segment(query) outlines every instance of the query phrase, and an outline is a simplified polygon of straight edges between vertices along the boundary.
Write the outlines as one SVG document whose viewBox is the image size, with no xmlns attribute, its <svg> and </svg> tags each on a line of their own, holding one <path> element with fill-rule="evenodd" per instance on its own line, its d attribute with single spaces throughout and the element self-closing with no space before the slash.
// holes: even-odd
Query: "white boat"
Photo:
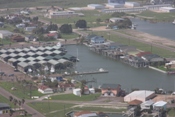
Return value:
<svg viewBox="0 0 175 117">
<path fill-rule="evenodd" d="M 175 20 L 171 23 L 175 24 Z"/>
</svg>

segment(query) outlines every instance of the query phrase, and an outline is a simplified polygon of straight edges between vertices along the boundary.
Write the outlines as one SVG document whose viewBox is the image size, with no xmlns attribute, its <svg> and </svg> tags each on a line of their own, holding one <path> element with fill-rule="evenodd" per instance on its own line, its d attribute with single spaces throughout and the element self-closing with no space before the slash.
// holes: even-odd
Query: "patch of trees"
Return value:
<svg viewBox="0 0 175 117">
<path fill-rule="evenodd" d="M 63 24 L 59 29 L 61 33 L 68 33 L 66 34 L 72 33 L 72 25 L 70 24 Z"/>
<path fill-rule="evenodd" d="M 87 22 L 84 20 L 79 20 L 75 23 L 75 27 L 78 28 L 86 28 L 87 26 Z"/>
<path fill-rule="evenodd" d="M 121 17 L 126 15 L 126 13 L 122 12 L 115 12 L 110 16 L 115 17 Z"/>
<path fill-rule="evenodd" d="M 57 31 L 58 29 L 58 28 L 57 24 L 52 24 L 52 23 L 47 27 L 46 32 L 53 31 Z"/>
</svg>

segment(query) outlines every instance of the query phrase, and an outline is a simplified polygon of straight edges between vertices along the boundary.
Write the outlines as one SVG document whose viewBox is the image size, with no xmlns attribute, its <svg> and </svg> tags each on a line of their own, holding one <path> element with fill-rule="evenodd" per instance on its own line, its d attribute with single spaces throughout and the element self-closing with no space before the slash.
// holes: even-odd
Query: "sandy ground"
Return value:
<svg viewBox="0 0 175 117">
<path fill-rule="evenodd" d="M 164 38 L 157 36 L 142 32 L 135 30 L 129 30 L 129 29 L 125 31 L 126 34 L 136 36 L 134 37 L 138 37 L 142 40 L 147 41 L 145 42 L 157 43 L 167 46 L 175 47 L 175 41 L 165 38 Z"/>
</svg>

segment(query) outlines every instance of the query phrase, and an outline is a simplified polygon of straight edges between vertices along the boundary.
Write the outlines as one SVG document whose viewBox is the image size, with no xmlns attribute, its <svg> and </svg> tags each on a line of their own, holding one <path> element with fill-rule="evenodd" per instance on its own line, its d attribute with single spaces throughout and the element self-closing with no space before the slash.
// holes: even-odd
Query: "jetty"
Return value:
<svg viewBox="0 0 175 117">
<path fill-rule="evenodd" d="M 110 71 L 106 70 L 105 70 L 101 68 L 99 70 L 95 71 L 83 72 L 79 72 L 69 73 L 65 73 L 64 76 L 68 76 L 77 75 L 82 75 L 91 74 L 95 74 L 108 73 Z"/>
</svg>

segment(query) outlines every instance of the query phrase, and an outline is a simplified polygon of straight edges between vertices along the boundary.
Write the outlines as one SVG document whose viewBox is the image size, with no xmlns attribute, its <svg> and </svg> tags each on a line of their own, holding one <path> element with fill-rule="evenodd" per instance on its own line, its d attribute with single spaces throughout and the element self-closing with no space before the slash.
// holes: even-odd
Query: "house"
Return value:
<svg viewBox="0 0 175 117">
<path fill-rule="evenodd" d="M 154 91 L 142 90 L 137 90 L 139 91 L 134 91 L 124 97 L 124 101 L 127 102 L 131 102 L 132 100 L 136 100 L 136 99 L 140 101 L 144 102 L 155 97 L 156 95 Z"/>
<path fill-rule="evenodd" d="M 25 38 L 23 36 L 19 35 L 13 35 L 11 38 L 12 41 L 19 42 L 24 42 L 25 40 Z"/>
<path fill-rule="evenodd" d="M 124 7 L 124 4 L 114 3 L 110 3 L 106 4 L 106 7 L 111 8 L 119 8 Z"/>
<path fill-rule="evenodd" d="M 62 91 L 71 91 L 75 88 L 74 84 L 70 83 L 59 83 L 58 86 L 59 90 Z"/>
<path fill-rule="evenodd" d="M 166 110 L 167 108 L 167 102 L 163 101 L 159 101 L 153 104 L 153 109 L 156 110 L 162 110 L 160 109 Z"/>
<path fill-rule="evenodd" d="M 11 109 L 10 106 L 6 103 L 0 103 L 0 116 L 2 114 L 9 113 Z"/>
<path fill-rule="evenodd" d="M 46 35 L 48 36 L 46 37 L 57 39 L 58 37 L 58 33 L 50 33 Z"/>
<path fill-rule="evenodd" d="M 175 8 L 171 7 L 161 7 L 159 10 L 163 12 L 169 12 L 167 13 L 174 12 L 175 12 Z"/>
<path fill-rule="evenodd" d="M 32 27 L 27 27 L 26 26 L 25 31 L 29 31 L 29 32 L 33 31 L 36 27 L 34 26 L 30 26 Z"/>
<path fill-rule="evenodd" d="M 134 100 L 133 100 L 129 102 L 128 101 L 129 106 L 137 106 L 141 104 L 143 102 L 141 101 L 136 99 Z"/>
<path fill-rule="evenodd" d="M 73 116 L 74 117 L 98 117 L 97 113 L 88 111 L 81 111 L 79 112 L 75 112 Z"/>
<path fill-rule="evenodd" d="M 22 22 L 25 23 L 30 23 L 30 20 L 28 19 L 23 19 Z"/>
<path fill-rule="evenodd" d="M 92 37 L 90 40 L 91 45 L 92 44 L 97 44 L 106 42 L 105 41 L 105 39 L 103 37 L 99 36 L 95 36 L 96 37 Z"/>
<path fill-rule="evenodd" d="M 30 13 L 30 12 L 26 10 L 23 10 L 19 12 L 22 14 L 27 15 L 31 14 Z"/>
<path fill-rule="evenodd" d="M 154 102 L 153 100 L 150 100 L 146 101 L 140 104 L 141 110 L 149 110 L 153 107 L 150 106 L 153 106 Z"/>
<path fill-rule="evenodd" d="M 158 65 L 164 65 L 165 63 L 165 62 L 164 58 L 160 57 L 159 55 L 153 54 L 146 54 L 148 55 L 143 55 L 141 58 L 144 60 L 149 62 L 149 65 L 155 66 Z"/>
<path fill-rule="evenodd" d="M 90 34 L 86 36 L 85 39 L 86 42 L 90 42 L 91 38 L 96 37 L 94 36 L 98 36 L 94 34 Z"/>
<path fill-rule="evenodd" d="M 12 36 L 14 34 L 12 32 L 5 30 L 0 30 L 0 38 L 2 39 Z"/>
<path fill-rule="evenodd" d="M 121 91 L 121 85 L 117 84 L 103 84 L 100 88 L 101 90 L 101 94 L 104 96 L 118 96 Z"/>
<path fill-rule="evenodd" d="M 40 85 L 38 88 L 38 91 L 42 93 L 43 94 L 48 94 L 53 93 L 53 89 L 49 88 L 49 87 L 44 85 Z"/>
<path fill-rule="evenodd" d="M 25 24 L 21 23 L 19 24 L 18 25 L 17 23 L 16 28 L 25 28 Z"/>
<path fill-rule="evenodd" d="M 25 37 L 25 41 L 28 41 L 26 42 L 31 41 L 36 41 L 37 37 L 36 37 L 33 35 L 26 35 Z"/>
</svg>

